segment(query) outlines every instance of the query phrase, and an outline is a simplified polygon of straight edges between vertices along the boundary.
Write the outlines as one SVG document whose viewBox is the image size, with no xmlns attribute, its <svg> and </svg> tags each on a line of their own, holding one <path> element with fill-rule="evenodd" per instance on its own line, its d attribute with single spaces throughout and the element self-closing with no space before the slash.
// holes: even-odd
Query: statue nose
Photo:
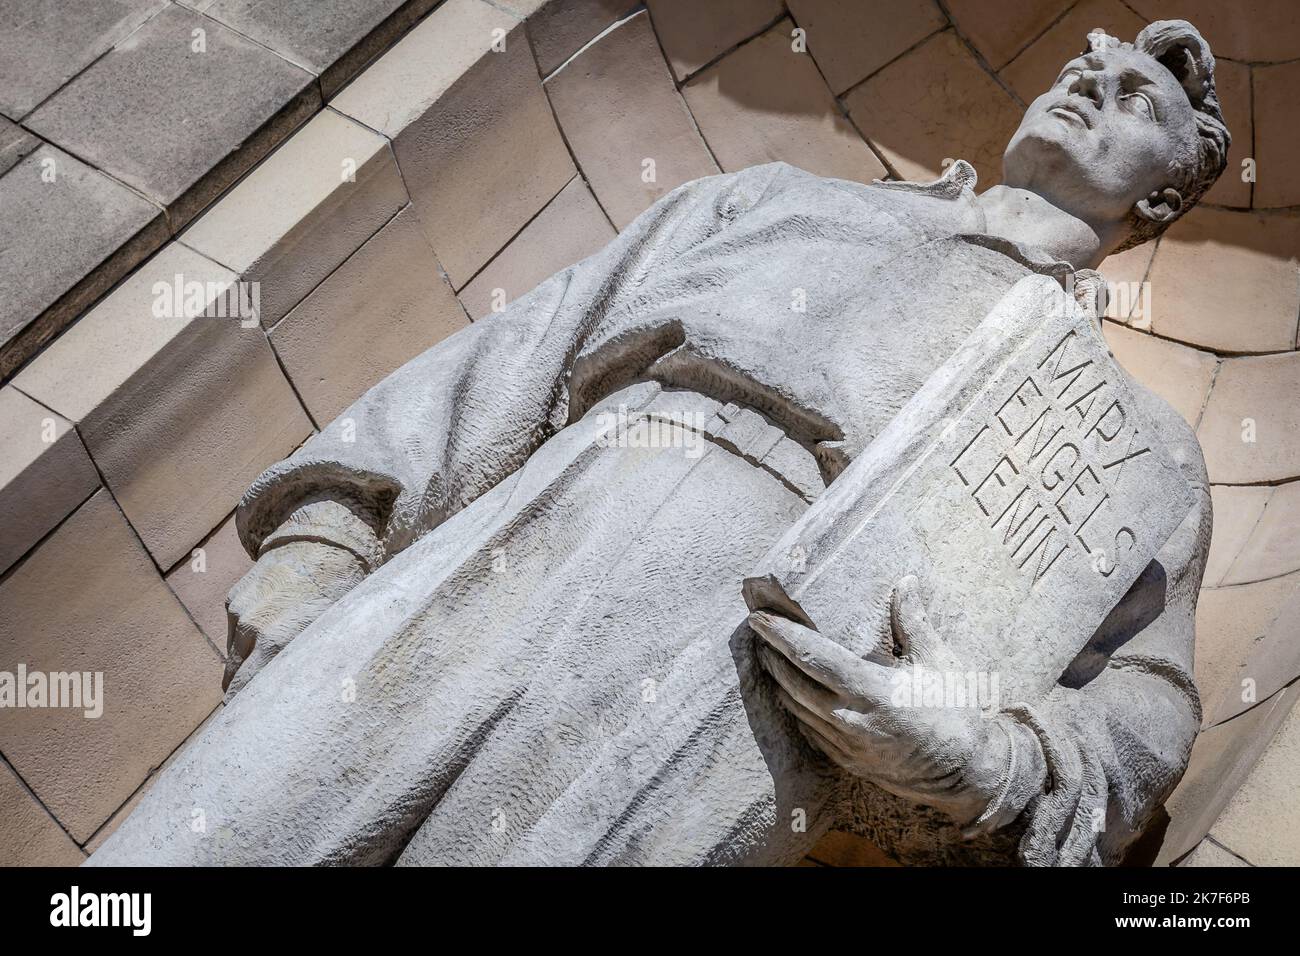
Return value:
<svg viewBox="0 0 1300 956">
<path fill-rule="evenodd" d="M 1070 92 L 1088 99 L 1099 109 L 1103 106 L 1104 96 L 1100 74 L 1094 71 L 1086 70 L 1079 73 L 1071 87 Z"/>
</svg>

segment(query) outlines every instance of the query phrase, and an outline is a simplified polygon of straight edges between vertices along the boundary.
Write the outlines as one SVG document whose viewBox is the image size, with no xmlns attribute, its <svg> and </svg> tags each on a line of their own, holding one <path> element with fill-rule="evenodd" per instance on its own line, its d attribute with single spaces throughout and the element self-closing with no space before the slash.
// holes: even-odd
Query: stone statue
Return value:
<svg viewBox="0 0 1300 956">
<path fill-rule="evenodd" d="M 1125 380 L 1099 343 L 1097 266 L 1108 254 L 1152 239 L 1201 198 L 1223 169 L 1229 140 L 1215 94 L 1212 53 L 1191 24 L 1163 20 L 1124 44 L 1099 32 L 1027 111 L 1005 154 L 1003 183 L 977 196 L 973 168 L 957 160 L 935 184 L 830 181 L 779 163 L 691 182 L 661 199 L 606 248 L 406 364 L 247 491 L 237 527 L 256 565 L 231 591 L 227 704 L 91 860 L 96 864 L 793 863 L 831 826 L 854 827 L 905 863 L 1115 864 L 1182 776 L 1201 713 L 1192 677 L 1194 608 L 1212 525 L 1206 473 L 1193 430 L 1156 396 Z M 1063 517 L 1021 551 L 980 543 L 971 562 L 906 450 L 922 438 L 961 437 L 945 480 L 991 517 L 1012 492 L 1014 462 L 972 465 L 980 432 L 951 416 L 986 380 L 1011 383 L 988 409 L 1007 430 L 1084 378 L 1061 350 L 1076 343 L 1117 394 L 1113 405 L 1070 403 L 1094 446 L 1125 441 L 1095 469 L 1137 515 L 1101 540 L 1080 522 L 1086 488 L 1054 453 L 1040 477 Z M 977 672 L 1000 660 L 1003 698 L 925 706 L 897 699 L 901 671 Z M 1036 601 L 1037 627 L 989 629 L 1003 602 Z M 1059 327 L 1024 373 L 1011 344 Z M 956 542 L 918 565 L 906 535 Z M 1087 558 L 1099 587 L 1055 590 Z M 967 583 L 942 588 L 926 565 Z M 945 594 L 983 602 L 979 617 Z"/>
</svg>

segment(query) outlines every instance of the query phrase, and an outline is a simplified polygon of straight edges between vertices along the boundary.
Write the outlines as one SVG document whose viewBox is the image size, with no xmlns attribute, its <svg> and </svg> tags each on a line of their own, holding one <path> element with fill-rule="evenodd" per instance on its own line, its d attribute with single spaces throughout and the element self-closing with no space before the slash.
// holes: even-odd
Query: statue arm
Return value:
<svg viewBox="0 0 1300 956">
<path fill-rule="evenodd" d="M 895 794 L 940 809 L 972 835 L 1023 823 L 1020 856 L 1029 865 L 1076 865 L 1118 862 L 1181 778 L 1200 723 L 1200 707 L 1192 676 L 1195 606 L 1209 543 L 1212 515 L 1205 470 L 1194 435 L 1166 406 L 1151 409 L 1196 495 L 1193 508 L 1048 695 L 1031 703 L 1013 702 L 989 720 L 976 706 L 918 707 L 896 701 L 899 655 L 910 666 L 940 674 L 964 672 L 966 666 L 927 618 L 914 577 L 905 575 L 894 587 L 888 621 L 895 648 L 893 657 L 861 656 L 789 617 L 760 610 L 749 615 L 760 661 L 775 680 L 777 694 L 808 741 L 840 767 Z"/>
<path fill-rule="evenodd" d="M 256 478 L 237 510 L 237 529 L 256 566 L 232 590 L 230 600 L 230 656 L 225 683 L 234 692 L 321 612 L 379 566 L 517 470 L 543 442 L 567 423 L 569 415 L 568 374 L 587 337 L 625 315 L 657 265 L 671 261 L 722 230 L 782 179 L 806 175 L 781 163 L 686 183 L 660 199 L 600 252 L 558 273 L 499 313 L 473 323 L 391 373 L 289 458 Z"/>
</svg>

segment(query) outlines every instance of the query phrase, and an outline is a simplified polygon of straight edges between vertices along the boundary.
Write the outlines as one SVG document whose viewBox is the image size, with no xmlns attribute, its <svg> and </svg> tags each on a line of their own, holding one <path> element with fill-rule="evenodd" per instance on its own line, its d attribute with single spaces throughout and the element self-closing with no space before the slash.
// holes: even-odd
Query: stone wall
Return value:
<svg viewBox="0 0 1300 956">
<path fill-rule="evenodd" d="M 245 41 L 312 78 L 266 102 L 272 119 L 300 96 L 308 103 L 233 169 L 215 146 L 186 177 L 135 181 L 112 149 L 76 153 L 91 185 L 118 184 L 148 207 L 125 201 L 91 255 L 99 265 L 19 304 L 18 325 L 57 313 L 74 322 L 0 387 L 0 669 L 104 671 L 107 705 L 98 721 L 66 709 L 0 712 L 0 863 L 76 863 L 112 830 L 167 760 L 219 705 L 227 590 L 250 565 L 234 535 L 231 513 L 243 488 L 395 367 L 604 244 L 654 200 L 685 180 L 777 159 L 844 179 L 934 178 L 953 156 L 971 160 L 986 187 L 999 179 L 999 155 L 1022 110 L 1097 25 L 1128 39 L 1150 19 L 1180 15 L 1199 25 L 1219 56 L 1219 88 L 1234 141 L 1229 170 L 1204 203 L 1157 242 L 1109 259 L 1102 269 L 1116 286 L 1105 331 L 1118 359 L 1198 428 L 1214 487 L 1215 535 L 1198 617 L 1197 677 L 1205 703 L 1205 728 L 1151 855 L 1160 861 L 1300 862 L 1300 803 L 1292 791 L 1300 724 L 1290 713 L 1300 668 L 1300 351 L 1300 195 L 1294 91 L 1300 84 L 1300 12 L 1287 0 L 1256 0 L 1249 15 L 1208 0 L 1029 0 L 1011 6 L 996 0 L 649 0 L 447 0 L 438 6 L 379 1 L 343 48 L 323 49 L 282 22 L 242 22 L 224 0 L 175 4 L 134 2 L 130 31 L 113 20 L 108 47 L 127 53 L 201 15 L 245 57 Z M 0 196 L 25 195 L 44 155 L 87 135 L 68 105 L 46 90 L 0 104 L 24 158 L 0 169 Z M 239 280 L 259 291 L 255 321 L 195 315 L 230 303 L 219 285 Z M 813 852 L 812 863 L 882 863 L 872 848 L 838 833 Z M 38 214 L 82 200 L 70 189 L 41 197 Z M 179 276 L 195 285 L 160 313 Z M 183 116 L 189 93 L 175 90 L 171 106 Z"/>
</svg>

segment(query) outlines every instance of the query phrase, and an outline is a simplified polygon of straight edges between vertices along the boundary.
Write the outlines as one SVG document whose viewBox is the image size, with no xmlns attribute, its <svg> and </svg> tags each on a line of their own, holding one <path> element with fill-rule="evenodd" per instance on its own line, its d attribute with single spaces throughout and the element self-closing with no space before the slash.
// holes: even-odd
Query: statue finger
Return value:
<svg viewBox="0 0 1300 956">
<path fill-rule="evenodd" d="M 851 751 L 846 745 L 841 734 L 831 726 L 801 705 L 778 686 L 776 691 L 783 704 L 795 719 L 797 727 L 813 747 L 841 766 L 851 769 L 857 762 Z"/>
<path fill-rule="evenodd" d="M 817 683 L 791 664 L 786 658 L 765 644 L 759 644 L 756 648 L 762 666 L 773 677 L 779 690 L 798 702 L 804 708 L 818 714 L 825 720 L 831 720 L 836 709 L 844 706 L 844 700 L 821 684 Z"/>
<path fill-rule="evenodd" d="M 906 656 L 915 662 L 923 662 L 933 659 L 940 651 L 940 639 L 928 620 L 917 577 L 909 574 L 899 580 L 892 593 L 890 613 L 891 627 L 896 641 Z"/>
<path fill-rule="evenodd" d="M 760 638 L 811 680 L 835 693 L 874 706 L 889 701 L 892 670 L 866 661 L 815 631 L 782 616 L 763 611 L 756 611 L 749 616 L 750 626 Z"/>
</svg>

